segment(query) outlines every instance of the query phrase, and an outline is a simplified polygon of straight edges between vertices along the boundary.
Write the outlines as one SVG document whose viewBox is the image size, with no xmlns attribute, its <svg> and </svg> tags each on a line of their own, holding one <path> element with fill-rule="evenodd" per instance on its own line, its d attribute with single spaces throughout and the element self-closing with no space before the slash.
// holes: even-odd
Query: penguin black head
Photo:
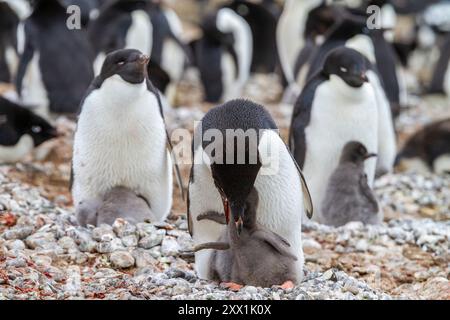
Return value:
<svg viewBox="0 0 450 320">
<path fill-rule="evenodd" d="M 350 162 L 356 164 L 360 164 L 370 158 L 378 156 L 374 153 L 369 153 L 367 149 L 362 143 L 355 141 L 351 141 L 346 144 L 343 149 L 340 161 L 340 163 L 346 163 Z"/>
<path fill-rule="evenodd" d="M 356 50 L 344 47 L 340 47 L 330 52 L 326 58 L 322 72 L 328 77 L 331 75 L 336 75 L 343 79 L 349 86 L 357 88 L 361 87 L 365 83 L 369 81 L 366 74 L 368 70 L 368 61 L 363 55 Z"/>
<path fill-rule="evenodd" d="M 6 134 L 2 138 L 6 139 L 11 135 L 7 134 L 12 130 L 16 132 L 17 136 L 30 135 L 33 140 L 35 146 L 38 146 L 44 142 L 58 136 L 56 129 L 41 117 L 35 114 L 30 110 L 16 104 L 0 96 L 0 133 L 4 129 Z M 5 145 L 12 145 L 17 141 L 4 141 L 0 139 Z"/>
<path fill-rule="evenodd" d="M 147 66 L 149 61 L 149 57 L 141 53 L 140 51 L 132 49 L 125 49 L 121 50 L 118 50 L 108 54 L 103 65 L 99 76 L 104 80 L 114 75 L 118 75 L 125 81 L 134 84 L 142 83 L 147 77 Z"/>
<path fill-rule="evenodd" d="M 261 168 L 264 157 L 259 151 L 259 145 L 261 141 L 260 130 L 276 130 L 276 126 L 272 118 L 263 107 L 252 102 L 240 99 L 230 101 L 209 111 L 203 119 L 202 124 L 203 137 L 212 130 L 220 132 L 222 138 L 218 144 L 214 143 L 215 148 L 210 157 L 212 161 L 210 165 L 212 177 L 216 187 L 221 195 L 224 207 L 224 212 L 228 223 L 231 214 L 239 230 L 242 226 L 246 204 L 249 196 L 254 187 L 255 181 Z M 215 140 L 210 142 L 202 139 L 203 150 L 211 150 L 210 146 Z M 229 135 L 231 129 L 234 135 Z M 241 133 L 246 136 L 241 137 Z"/>
</svg>

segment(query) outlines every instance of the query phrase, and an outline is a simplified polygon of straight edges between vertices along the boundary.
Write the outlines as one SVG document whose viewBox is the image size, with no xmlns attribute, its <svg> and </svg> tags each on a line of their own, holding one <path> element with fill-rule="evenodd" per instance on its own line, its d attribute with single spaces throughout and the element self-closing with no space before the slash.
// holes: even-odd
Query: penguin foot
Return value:
<svg viewBox="0 0 450 320">
<path fill-rule="evenodd" d="M 223 282 L 225 283 L 221 283 L 220 286 L 229 290 L 234 291 L 238 291 L 242 289 L 243 287 L 244 286 L 233 282 Z"/>
<path fill-rule="evenodd" d="M 284 290 L 291 289 L 292 289 L 296 286 L 295 285 L 292 281 L 287 281 L 285 282 L 280 286 L 279 287 Z"/>
</svg>

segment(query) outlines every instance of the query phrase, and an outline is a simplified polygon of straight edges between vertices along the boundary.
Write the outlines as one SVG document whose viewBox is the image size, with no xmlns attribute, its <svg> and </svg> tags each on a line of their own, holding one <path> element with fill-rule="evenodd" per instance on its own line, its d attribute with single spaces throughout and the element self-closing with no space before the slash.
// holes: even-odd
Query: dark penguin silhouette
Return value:
<svg viewBox="0 0 450 320">
<path fill-rule="evenodd" d="M 218 102 L 222 100 L 227 100 L 239 97 L 244 86 L 249 78 L 252 60 L 252 35 L 251 28 L 245 20 L 235 12 L 229 8 L 222 8 L 205 16 L 202 21 L 201 26 L 203 33 L 201 37 L 191 43 L 195 56 L 195 64 L 199 71 L 201 80 L 205 93 L 205 100 L 209 102 Z"/>
<path fill-rule="evenodd" d="M 439 174 L 448 173 L 450 172 L 450 119 L 449 118 L 433 122 L 427 125 L 414 134 L 406 143 L 398 155 L 396 161 L 396 166 L 401 170 L 408 170 L 433 171 Z"/>
<path fill-rule="evenodd" d="M 376 224 L 380 222 L 379 209 L 377 201 L 373 192 L 369 186 L 367 176 L 364 171 L 364 163 L 366 160 L 376 156 L 376 154 L 369 153 L 365 146 L 359 142 L 351 141 L 343 149 L 339 165 L 330 177 L 322 207 L 323 223 L 337 227 L 352 221 L 360 221 L 366 224 Z"/>
<path fill-rule="evenodd" d="M 14 64 L 16 64 L 18 59 L 17 44 L 17 30 L 20 20 L 18 16 L 8 3 L 4 2 L 0 2 L 0 82 L 11 83 L 15 75 Z"/>
<path fill-rule="evenodd" d="M 38 146 L 46 141 L 56 137 L 57 135 L 56 129 L 48 122 L 28 109 L 0 96 L 0 163 L 11 162 L 16 162 L 22 160 L 33 148 Z"/>
<path fill-rule="evenodd" d="M 312 215 L 312 207 L 310 195 L 302 175 L 286 146 L 277 132 L 275 123 L 270 115 L 262 106 L 246 100 L 233 100 L 210 110 L 196 129 L 193 146 L 193 165 L 191 169 L 188 193 L 188 216 L 189 230 L 196 244 L 217 241 L 226 227 L 206 221 L 198 221 L 197 216 L 212 211 L 217 212 L 240 227 L 245 219 L 245 208 L 247 199 L 254 188 L 258 191 L 259 204 L 256 208 L 258 221 L 263 226 L 287 239 L 292 246 L 292 253 L 297 256 L 296 269 L 298 280 L 302 276 L 303 256 L 300 231 L 302 220 Z M 196 253 L 196 270 L 201 278 L 209 278 L 208 268 L 211 250 Z"/>
<path fill-rule="evenodd" d="M 98 17 L 91 22 L 89 29 L 90 40 L 93 44 L 96 57 L 95 70 L 99 72 L 105 56 L 109 53 L 121 49 L 136 49 L 150 55 L 152 63 L 168 74 L 172 81 L 180 80 L 186 64 L 192 60 L 192 54 L 189 47 L 183 43 L 177 30 L 179 19 L 173 11 L 162 8 L 160 3 L 148 0 L 114 0 L 100 8 Z M 162 90 L 157 81 L 158 89 Z"/>
<path fill-rule="evenodd" d="M 229 223 L 227 229 L 218 242 L 207 243 L 196 246 L 195 250 L 214 249 L 218 250 L 213 253 L 210 263 L 210 278 L 222 282 L 232 282 L 238 284 L 262 287 L 270 287 L 274 285 L 281 285 L 289 281 L 297 283 L 298 279 L 295 267 L 297 257 L 291 253 L 291 246 L 285 239 L 261 226 L 256 220 L 258 201 L 258 192 L 253 188 L 246 201 L 245 214 L 241 231 L 238 230 L 234 222 Z M 199 216 L 198 220 L 208 219 L 219 223 L 226 224 L 224 216 L 214 212 L 210 212 Z"/>
<path fill-rule="evenodd" d="M 435 66 L 433 71 L 433 75 L 428 89 L 428 93 L 435 94 L 445 94 L 450 95 L 450 88 L 448 84 L 446 88 L 446 83 L 450 77 L 449 73 L 450 71 L 449 65 L 450 57 L 450 32 L 444 36 L 443 42 L 439 46 L 439 58 Z"/>
<path fill-rule="evenodd" d="M 147 220 L 153 221 L 154 217 L 149 205 L 143 197 L 136 195 L 136 193 L 129 189 L 121 187 L 115 187 L 102 197 L 95 198 L 82 201 L 77 208 L 76 213 L 77 219 L 80 225 L 85 226 L 89 225 L 98 226 L 102 224 L 107 224 L 112 225 L 116 219 L 121 218 L 135 224 Z"/>
<path fill-rule="evenodd" d="M 66 25 L 67 16 L 65 7 L 57 0 L 39 0 L 35 2 L 33 13 L 25 22 L 25 43 L 24 50 L 21 56 L 16 83 L 18 92 L 25 103 L 37 106 L 55 113 L 77 113 L 82 98 L 94 75 L 92 67 L 93 57 L 85 30 L 69 30 Z"/>
<path fill-rule="evenodd" d="M 280 13 L 281 13 L 273 3 L 255 3 L 245 0 L 235 0 L 226 6 L 232 9 L 246 20 L 252 30 L 253 40 L 253 50 L 251 72 L 268 73 L 275 72 L 278 62 L 278 54 L 276 44 L 276 34 L 277 20 Z"/>
</svg>

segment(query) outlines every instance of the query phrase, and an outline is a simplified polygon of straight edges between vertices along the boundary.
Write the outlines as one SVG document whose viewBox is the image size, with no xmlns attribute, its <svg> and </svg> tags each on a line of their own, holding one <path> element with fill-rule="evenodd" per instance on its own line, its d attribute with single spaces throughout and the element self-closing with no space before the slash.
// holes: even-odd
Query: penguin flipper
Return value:
<svg viewBox="0 0 450 320">
<path fill-rule="evenodd" d="M 313 204 L 311 195 L 305 178 L 297 162 L 290 151 L 288 147 L 286 145 L 286 148 L 294 163 L 296 167 L 300 177 L 303 194 L 304 205 L 306 212 L 307 218 L 311 219 L 313 215 Z"/>
<path fill-rule="evenodd" d="M 194 247 L 194 252 L 196 252 L 202 250 L 210 249 L 219 250 L 226 250 L 230 249 L 230 245 L 228 243 L 224 242 L 208 242 L 210 243 L 206 243 L 200 244 Z"/>
<path fill-rule="evenodd" d="M 182 179 L 180 170 L 178 165 L 178 161 L 173 149 L 173 146 L 168 132 L 166 129 L 167 143 L 167 147 L 171 156 L 176 176 L 177 184 L 180 190 L 180 194 L 181 196 L 183 201 L 185 201 L 186 200 L 185 195 L 183 184 L 183 180 Z"/>
<path fill-rule="evenodd" d="M 272 247 L 282 255 L 290 258 L 297 261 L 297 257 L 290 252 L 288 248 L 290 247 L 290 245 L 287 241 L 283 239 L 283 242 L 280 238 L 280 236 L 272 232 L 265 230 L 257 230 L 251 235 L 254 237 L 265 242 Z M 287 245 L 285 244 L 289 244 L 289 246 Z"/>
</svg>

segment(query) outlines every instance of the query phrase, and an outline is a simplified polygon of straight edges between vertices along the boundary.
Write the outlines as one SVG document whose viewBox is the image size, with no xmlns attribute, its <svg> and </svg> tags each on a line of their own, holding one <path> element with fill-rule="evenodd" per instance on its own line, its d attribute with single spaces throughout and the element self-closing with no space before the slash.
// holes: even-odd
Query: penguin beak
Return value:
<svg viewBox="0 0 450 320">
<path fill-rule="evenodd" d="M 147 65 L 150 60 L 150 57 L 147 55 L 143 54 L 141 55 L 140 55 L 138 59 L 138 63 L 142 65 Z"/>
<path fill-rule="evenodd" d="M 377 154 L 375 153 L 371 153 L 367 154 L 364 158 L 364 160 L 367 160 L 374 157 L 377 157 Z"/>
<path fill-rule="evenodd" d="M 224 197 L 222 197 L 223 206 L 224 208 L 224 212 L 226 220 L 227 225 L 229 224 L 230 218 L 230 207 L 228 199 Z"/>
<path fill-rule="evenodd" d="M 366 74 L 367 73 L 362 73 L 361 76 L 361 80 L 364 82 L 369 82 L 369 80 Z"/>
</svg>

